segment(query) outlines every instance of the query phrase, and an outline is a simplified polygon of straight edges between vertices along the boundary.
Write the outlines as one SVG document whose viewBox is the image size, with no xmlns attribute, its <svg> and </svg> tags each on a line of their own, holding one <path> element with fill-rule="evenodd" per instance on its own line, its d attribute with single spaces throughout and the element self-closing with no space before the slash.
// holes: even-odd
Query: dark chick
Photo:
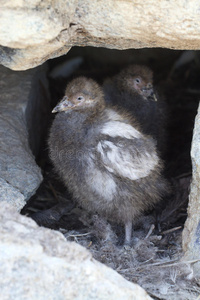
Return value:
<svg viewBox="0 0 200 300">
<path fill-rule="evenodd" d="M 106 107 L 103 92 L 99 85 L 91 79 L 80 77 L 69 83 L 66 89 L 64 99 L 54 108 L 53 112 L 58 112 L 52 125 L 48 142 L 50 157 L 56 170 L 62 179 L 64 183 L 73 196 L 74 200 L 87 210 L 101 215 L 117 223 L 123 223 L 125 226 L 125 242 L 130 244 L 131 240 L 132 222 L 146 210 L 153 207 L 165 194 L 167 190 L 167 183 L 161 174 L 162 168 L 162 164 L 157 154 L 155 142 L 152 138 L 141 133 L 137 123 L 127 114 L 112 108 Z"/>
<path fill-rule="evenodd" d="M 142 131 L 146 134 L 153 136 L 156 141 L 158 145 L 158 149 L 163 152 L 165 145 L 166 109 L 165 104 L 162 98 L 158 94 L 155 90 L 153 86 L 153 73 L 148 67 L 140 65 L 131 65 L 123 70 L 115 76 L 106 80 L 103 86 L 104 89 L 106 102 L 112 105 L 117 105 L 122 107 L 129 111 L 134 117 L 138 122 L 141 127 Z"/>
</svg>

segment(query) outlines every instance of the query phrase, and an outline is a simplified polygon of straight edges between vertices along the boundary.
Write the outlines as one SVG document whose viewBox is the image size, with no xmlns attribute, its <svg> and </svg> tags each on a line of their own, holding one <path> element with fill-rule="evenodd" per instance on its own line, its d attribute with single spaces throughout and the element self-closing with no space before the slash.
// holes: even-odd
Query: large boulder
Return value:
<svg viewBox="0 0 200 300">
<path fill-rule="evenodd" d="M 26 202 L 35 192 L 42 180 L 41 169 L 37 166 L 32 150 L 36 155 L 38 152 L 41 138 L 42 126 L 45 122 L 45 117 L 41 115 L 48 107 L 47 92 L 44 97 L 44 91 L 47 86 L 44 67 L 39 67 L 33 70 L 21 72 L 14 72 L 0 65 L 0 83 L 1 87 L 0 100 L 0 183 L 0 200 L 8 201 L 19 210 L 24 206 Z"/>
<path fill-rule="evenodd" d="M 194 267 L 195 273 L 196 275 L 200 276 L 200 107 L 199 105 L 198 113 L 196 117 L 194 131 L 193 136 L 191 153 L 193 172 L 188 210 L 188 217 L 185 224 L 183 234 L 183 249 L 185 253 L 183 260 L 186 261 L 190 261 Z"/>
<path fill-rule="evenodd" d="M 0 202 L 0 264 L 1 300 L 12 299 L 19 300 L 23 299 L 40 300 L 48 299 L 83 300 L 115 300 L 119 299 L 134 300 L 152 300 L 143 289 L 137 285 L 127 281 L 123 277 L 113 270 L 94 260 L 89 252 L 84 248 L 73 242 L 67 242 L 61 233 L 40 227 L 40 229 L 33 220 L 20 215 L 8 203 Z"/>
<path fill-rule="evenodd" d="M 33 0 L 27 1 L 23 0 L 19 1 L 1 1 L 0 8 L 0 63 L 14 70 L 24 70 L 38 65 L 50 58 L 62 55 L 68 52 L 71 47 L 76 45 L 83 46 L 93 46 L 120 49 L 152 47 L 162 47 L 174 49 L 200 49 L 200 36 L 199 32 L 200 24 L 200 12 L 198 0 L 185 0 L 169 1 L 163 0 L 156 2 L 149 0 L 145 1 L 109 0 L 87 0 L 83 1 L 73 0 L 68 1 L 64 0 L 51 1 Z"/>
</svg>

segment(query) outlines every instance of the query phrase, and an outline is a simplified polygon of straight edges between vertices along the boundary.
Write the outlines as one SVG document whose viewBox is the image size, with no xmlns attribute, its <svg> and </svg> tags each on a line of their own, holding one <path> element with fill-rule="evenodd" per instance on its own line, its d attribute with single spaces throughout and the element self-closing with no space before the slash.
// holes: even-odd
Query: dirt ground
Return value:
<svg viewBox="0 0 200 300">
<path fill-rule="evenodd" d="M 171 183 L 173 190 L 172 195 L 163 201 L 160 206 L 140 218 L 134 226 L 133 247 L 123 247 L 124 232 L 122 226 L 109 223 L 95 213 L 91 215 L 73 203 L 71 197 L 55 173 L 49 160 L 46 139 L 37 160 L 43 171 L 44 180 L 37 192 L 29 201 L 22 213 L 30 216 L 35 212 L 46 210 L 59 203 L 64 201 L 67 209 L 65 215 L 48 226 L 63 233 L 67 240 L 76 242 L 84 246 L 93 254 L 94 258 L 112 268 L 131 282 L 137 283 L 145 289 L 153 299 L 188 300 L 199 299 L 200 291 L 200 282 L 193 276 L 192 267 L 192 262 L 182 261 L 181 235 L 187 215 L 187 204 L 192 171 L 190 156 L 190 151 L 194 121 L 200 97 L 200 52 L 188 51 L 177 51 L 162 49 L 153 49 L 131 50 L 122 51 L 88 47 L 84 48 L 75 47 L 65 56 L 49 61 L 49 78 L 51 97 L 51 103 L 52 109 L 63 95 L 66 84 L 72 77 L 80 75 L 90 76 L 101 83 L 105 77 L 114 74 L 124 66 L 130 63 L 145 63 L 153 69 L 155 85 L 159 87 L 165 97 L 169 113 L 167 146 L 164 158 L 165 164 L 165 175 Z M 59 76 L 64 68 L 64 75 Z M 49 115 L 50 124 L 53 116 Z"/>
</svg>

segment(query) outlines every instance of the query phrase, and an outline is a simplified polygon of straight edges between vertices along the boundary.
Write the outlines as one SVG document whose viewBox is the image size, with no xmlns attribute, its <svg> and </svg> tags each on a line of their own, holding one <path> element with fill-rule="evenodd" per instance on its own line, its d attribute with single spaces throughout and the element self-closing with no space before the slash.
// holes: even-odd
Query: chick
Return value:
<svg viewBox="0 0 200 300">
<path fill-rule="evenodd" d="M 162 164 L 158 156 L 156 149 L 155 141 L 150 137 L 141 133 L 140 129 L 136 122 L 128 114 L 106 106 L 102 89 L 94 80 L 83 77 L 79 77 L 68 84 L 64 97 L 52 111 L 54 113 L 58 112 L 51 127 L 48 141 L 50 157 L 57 172 L 73 197 L 80 205 L 90 212 L 97 213 L 102 216 L 117 223 L 123 223 L 125 226 L 125 244 L 131 244 L 132 222 L 146 210 L 155 206 L 158 201 L 164 196 L 168 188 L 167 183 L 161 174 L 162 168 Z"/>
<path fill-rule="evenodd" d="M 164 151 L 166 135 L 165 131 L 166 123 L 166 108 L 165 104 L 163 100 L 154 89 L 153 84 L 153 73 L 148 67 L 141 65 L 131 65 L 120 72 L 120 73 L 109 79 L 105 80 L 103 87 L 104 89 L 106 102 L 113 105 L 117 105 L 122 107 L 128 110 L 134 117 L 138 122 L 141 127 L 142 131 L 146 134 L 151 135 L 157 142 L 158 149 L 162 152 Z"/>
</svg>

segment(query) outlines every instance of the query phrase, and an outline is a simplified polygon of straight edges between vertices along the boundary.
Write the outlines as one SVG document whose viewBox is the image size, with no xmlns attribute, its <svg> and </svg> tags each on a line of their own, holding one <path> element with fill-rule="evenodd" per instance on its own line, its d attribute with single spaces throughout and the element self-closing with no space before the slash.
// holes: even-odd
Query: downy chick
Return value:
<svg viewBox="0 0 200 300">
<path fill-rule="evenodd" d="M 117 105 L 124 108 L 131 113 L 138 122 L 141 128 L 144 133 L 152 136 L 157 142 L 158 149 L 162 152 L 164 152 L 165 143 L 166 135 L 165 131 L 166 123 L 166 107 L 162 97 L 160 97 L 153 87 L 153 73 L 148 67 L 141 65 L 131 65 L 124 69 L 118 74 L 111 78 L 105 80 L 103 87 L 104 89 L 106 102 L 112 105 Z"/>
<path fill-rule="evenodd" d="M 162 164 L 157 154 L 155 142 L 151 137 L 141 133 L 140 129 L 136 122 L 128 114 L 106 106 L 102 89 L 94 80 L 83 77 L 79 77 L 68 84 L 64 97 L 53 110 L 54 113 L 58 112 L 52 125 L 48 141 L 50 157 L 56 170 L 62 179 L 64 183 L 73 196 L 74 200 L 87 210 L 102 215 L 106 218 L 118 223 L 123 223 L 125 226 L 125 243 L 130 244 L 131 240 L 132 222 L 147 209 L 154 207 L 159 200 L 165 195 L 168 187 L 167 183 L 161 174 L 162 168 Z"/>
</svg>

